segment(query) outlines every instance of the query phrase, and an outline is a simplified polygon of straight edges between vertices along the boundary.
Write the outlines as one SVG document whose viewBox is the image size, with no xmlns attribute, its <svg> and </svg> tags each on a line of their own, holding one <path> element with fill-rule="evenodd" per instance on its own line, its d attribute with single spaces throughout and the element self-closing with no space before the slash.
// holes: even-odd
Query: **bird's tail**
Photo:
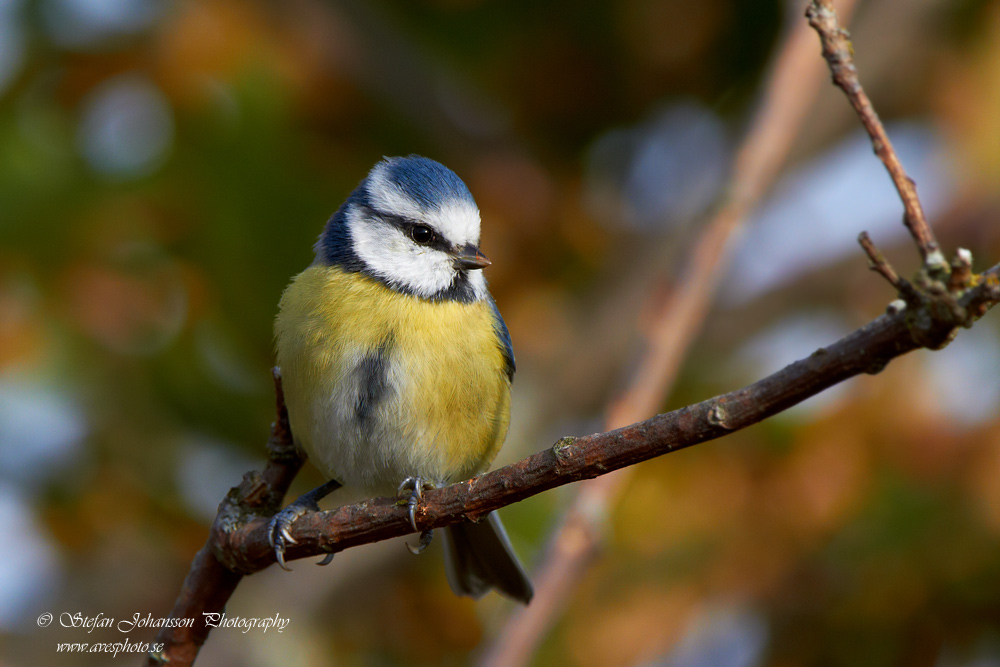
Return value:
<svg viewBox="0 0 1000 667">
<path fill-rule="evenodd" d="M 515 555 L 505 531 L 496 512 L 492 512 L 484 519 L 477 523 L 467 522 L 453 525 L 445 529 L 445 567 L 450 586 L 456 594 L 478 598 L 492 588 L 512 599 L 528 605 L 533 595 L 533 587 L 524 569 Z"/>
</svg>

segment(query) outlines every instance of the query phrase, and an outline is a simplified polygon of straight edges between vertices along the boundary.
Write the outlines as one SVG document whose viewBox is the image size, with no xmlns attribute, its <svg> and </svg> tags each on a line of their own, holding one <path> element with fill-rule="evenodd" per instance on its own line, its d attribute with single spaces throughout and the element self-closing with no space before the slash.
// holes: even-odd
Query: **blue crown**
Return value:
<svg viewBox="0 0 1000 667">
<path fill-rule="evenodd" d="M 475 205 L 472 195 L 466 185 L 455 173 L 445 166 L 433 160 L 417 155 L 404 157 L 385 158 L 383 162 L 376 166 L 373 171 L 385 165 L 385 173 L 388 180 L 398 186 L 403 193 L 425 208 L 432 209 L 439 207 L 444 202 L 459 200 Z"/>
</svg>

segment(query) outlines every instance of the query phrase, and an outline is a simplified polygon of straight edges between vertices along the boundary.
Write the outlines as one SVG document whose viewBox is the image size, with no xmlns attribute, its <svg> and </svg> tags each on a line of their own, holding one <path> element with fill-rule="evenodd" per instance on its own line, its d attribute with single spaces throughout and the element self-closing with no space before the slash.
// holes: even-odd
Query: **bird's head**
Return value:
<svg viewBox="0 0 1000 667">
<path fill-rule="evenodd" d="M 487 294 L 486 282 L 480 270 L 491 262 L 479 251 L 480 215 L 472 195 L 459 177 L 445 166 L 427 158 L 412 155 L 384 159 L 375 166 L 329 221 L 316 246 L 318 262 L 365 273 L 394 289 L 428 299 L 479 300 Z"/>
</svg>

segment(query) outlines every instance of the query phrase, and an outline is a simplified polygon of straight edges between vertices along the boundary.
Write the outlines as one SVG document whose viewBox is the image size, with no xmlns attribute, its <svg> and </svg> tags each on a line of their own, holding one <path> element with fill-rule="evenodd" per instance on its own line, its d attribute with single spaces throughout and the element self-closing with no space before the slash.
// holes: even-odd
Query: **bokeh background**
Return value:
<svg viewBox="0 0 1000 667">
<path fill-rule="evenodd" d="M 641 357 L 642 335 L 708 215 L 726 196 L 732 158 L 788 22 L 800 20 L 802 5 L 771 0 L 424 0 L 417 2 L 213 0 L 0 0 L 0 666 L 137 664 L 139 656 L 55 654 L 56 641 L 149 641 L 154 631 L 61 629 L 58 615 L 165 616 L 224 492 L 261 461 L 273 409 L 271 325 L 279 295 L 290 277 L 308 265 L 322 224 L 380 156 L 418 152 L 446 163 L 465 179 L 481 206 L 490 285 L 512 333 L 518 361 L 512 430 L 499 464 L 542 449 L 563 435 L 593 432 Z M 536 665 L 890 665 L 1000 665 L 1000 319 L 993 312 L 942 352 L 910 354 L 877 376 L 855 379 L 755 428 L 641 465 L 608 518 L 606 543 L 539 650 Z M 841 95 L 830 88 L 817 99 L 782 176 L 737 242 L 717 299 L 664 410 L 728 391 L 772 371 L 878 316 L 893 294 L 867 267 L 853 239 L 867 228 L 905 274 L 916 268 L 916 254 L 903 232 L 899 202 Z M 858 66 L 946 248 L 969 247 L 981 269 L 1000 260 L 1000 3 L 996 0 L 865 0 L 852 22 Z M 272 569 L 245 579 L 228 607 L 230 615 L 289 618 L 285 632 L 217 630 L 202 651 L 203 665 L 467 665 L 489 644 L 513 607 L 494 595 L 477 603 L 450 595 L 437 546 L 415 559 L 397 541 L 350 550 L 323 569 L 299 560 L 292 575 Z M 536 563 L 573 491 L 570 487 L 534 497 L 502 512 L 517 549 L 528 564 Z M 321 481 L 307 466 L 293 493 Z M 42 630 L 35 618 L 48 610 L 58 621 Z"/>
</svg>

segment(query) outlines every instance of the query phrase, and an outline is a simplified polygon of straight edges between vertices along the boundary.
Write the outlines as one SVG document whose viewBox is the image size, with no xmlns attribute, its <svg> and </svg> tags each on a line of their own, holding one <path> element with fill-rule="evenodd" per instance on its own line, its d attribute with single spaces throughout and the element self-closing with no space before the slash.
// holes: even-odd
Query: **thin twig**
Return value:
<svg viewBox="0 0 1000 667">
<path fill-rule="evenodd" d="M 812 0 L 806 11 L 809 23 L 818 33 L 821 41 L 823 55 L 828 64 L 834 83 L 844 91 L 869 135 L 876 154 L 886 167 L 903 203 L 905 212 L 903 221 L 919 248 L 925 267 L 933 273 L 948 274 L 948 265 L 928 224 L 913 181 L 906 173 L 879 118 L 859 81 L 856 68 L 853 61 L 853 48 L 847 31 L 841 28 L 831 0 Z"/>
<path fill-rule="evenodd" d="M 920 304 L 923 299 L 921 292 L 909 281 L 899 276 L 895 270 L 870 238 L 867 232 L 861 232 L 857 240 L 869 258 L 869 268 L 883 276 L 897 291 L 900 297 L 908 304 L 912 306 Z M 941 291 L 947 292 L 946 288 Z"/>
<path fill-rule="evenodd" d="M 858 237 L 858 241 L 868 256 L 870 261 L 869 267 L 880 274 L 894 287 L 898 290 L 901 290 L 901 280 L 899 276 L 878 248 L 874 245 L 867 232 L 861 232 Z"/>
</svg>

